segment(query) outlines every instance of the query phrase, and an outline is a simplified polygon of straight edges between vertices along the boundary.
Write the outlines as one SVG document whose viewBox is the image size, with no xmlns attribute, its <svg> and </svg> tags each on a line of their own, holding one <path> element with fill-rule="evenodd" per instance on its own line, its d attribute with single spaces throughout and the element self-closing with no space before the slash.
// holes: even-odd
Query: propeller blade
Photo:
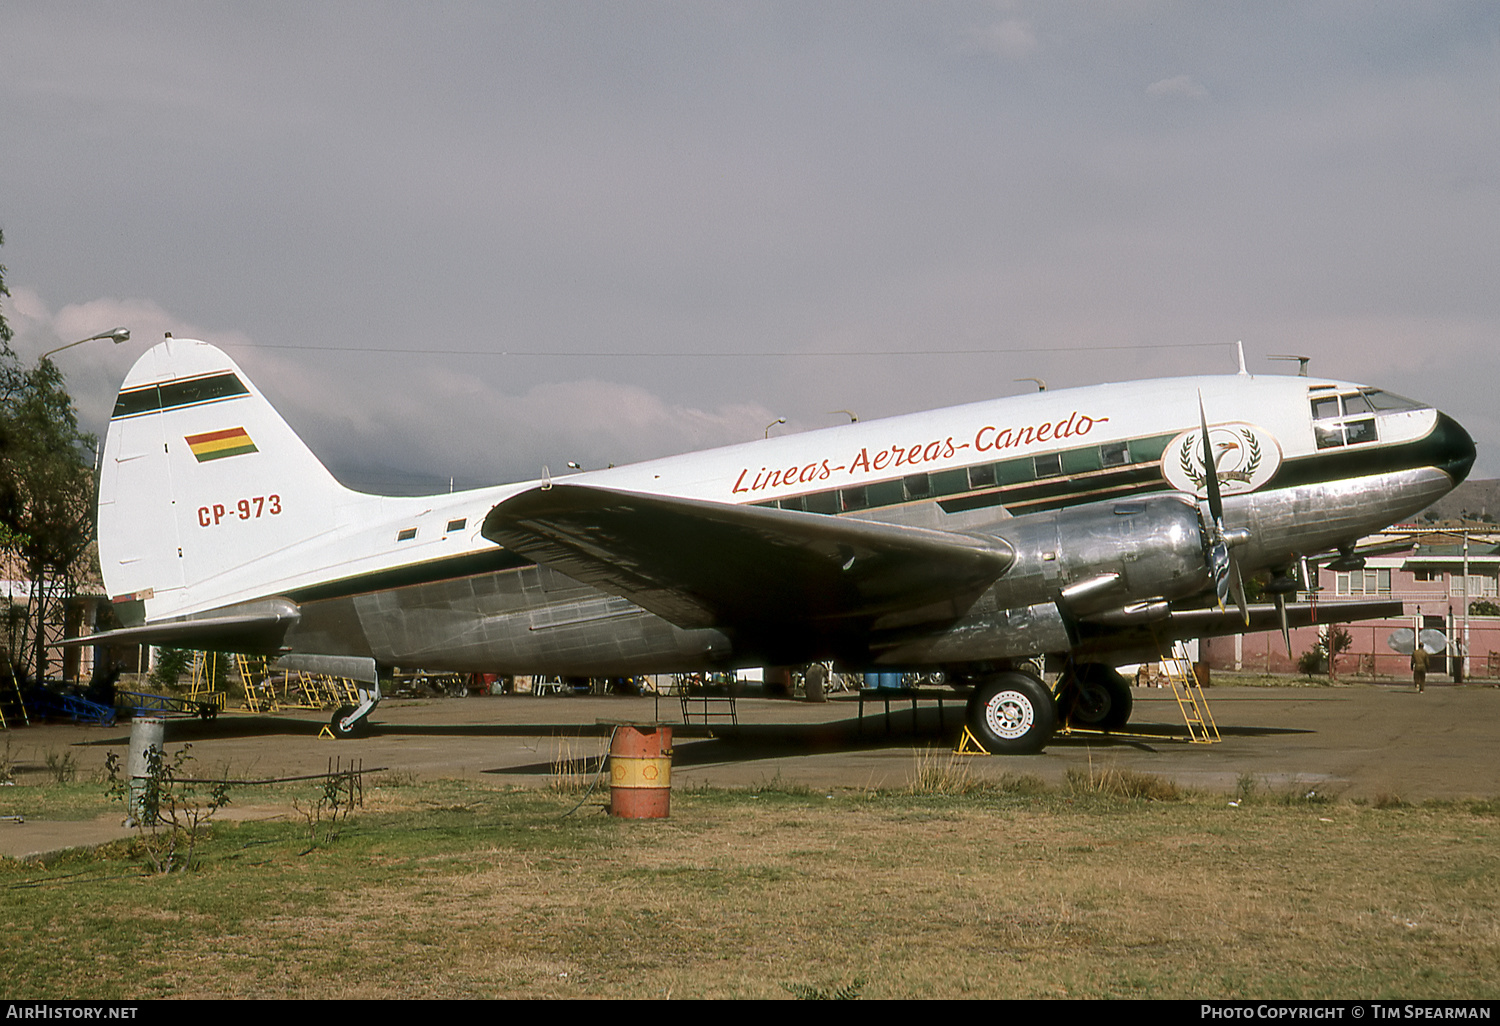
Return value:
<svg viewBox="0 0 1500 1026">
<path fill-rule="evenodd" d="M 1283 592 L 1274 594 L 1274 600 L 1279 616 L 1281 630 L 1286 646 L 1289 660 L 1293 658 L 1289 627 L 1286 596 Z"/>
<path fill-rule="evenodd" d="M 1229 558 L 1230 564 L 1230 578 L 1231 590 L 1237 606 L 1241 614 L 1243 622 L 1248 625 L 1250 621 L 1248 606 L 1242 574 L 1238 562 L 1231 553 Z"/>
<path fill-rule="evenodd" d="M 1222 533 L 1223 526 L 1223 503 L 1206 418 L 1205 408 L 1200 391 L 1199 396 L 1201 435 L 1203 447 L 1203 462 L 1205 470 L 1208 493 L 1207 497 L 1211 516 Z"/>
</svg>

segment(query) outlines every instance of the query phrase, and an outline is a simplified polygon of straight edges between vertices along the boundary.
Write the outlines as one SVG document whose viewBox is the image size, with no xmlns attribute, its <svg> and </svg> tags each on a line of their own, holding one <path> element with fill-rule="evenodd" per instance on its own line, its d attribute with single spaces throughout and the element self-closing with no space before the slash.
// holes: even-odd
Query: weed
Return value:
<svg viewBox="0 0 1500 1026">
<path fill-rule="evenodd" d="M 126 805 L 136 828 L 141 849 L 153 871 L 163 874 L 195 868 L 193 859 L 196 847 L 214 814 L 229 802 L 227 782 L 215 782 L 206 796 L 199 794 L 197 784 L 185 777 L 185 768 L 193 758 L 190 754 L 191 745 L 185 745 L 169 758 L 154 744 L 145 751 L 145 774 L 136 778 L 122 778 L 118 753 L 110 752 L 106 758 L 109 797 Z"/>
<path fill-rule="evenodd" d="M 949 752 L 944 760 L 932 748 L 916 752 L 914 769 L 908 793 L 915 795 L 963 795 L 986 789 L 986 783 L 974 775 L 965 757 Z"/>
<path fill-rule="evenodd" d="M 1022 796 L 1038 796 L 1046 793 L 1048 789 L 1046 782 L 1038 775 L 1029 773 L 1021 774 L 1006 772 L 1001 777 L 995 786 L 1003 794 Z"/>
<path fill-rule="evenodd" d="M 552 790 L 563 793 L 579 793 L 589 788 L 593 779 L 601 769 L 602 757 L 592 757 L 575 754 L 573 745 L 579 738 L 557 737 L 555 741 L 554 756 L 551 762 L 552 777 L 549 784 Z"/>
<path fill-rule="evenodd" d="M 14 784 L 15 758 L 12 752 L 11 739 L 8 735 L 5 739 L 4 750 L 0 755 L 0 784 Z"/>
<path fill-rule="evenodd" d="M 415 787 L 419 781 L 419 775 L 413 770 L 393 770 L 385 773 L 373 779 L 372 784 L 376 787 Z"/>
<path fill-rule="evenodd" d="M 303 854 L 310 852 L 321 845 L 328 845 L 337 839 L 355 807 L 363 805 L 362 771 L 352 765 L 349 769 L 342 768 L 340 761 L 330 760 L 327 774 L 321 781 L 319 793 L 314 803 L 303 806 L 299 800 L 293 799 L 293 807 L 307 823 L 309 834 L 309 846 Z"/>
<path fill-rule="evenodd" d="M 1089 795 L 1122 799 L 1141 799 L 1149 801 L 1175 801 L 1181 799 L 1181 793 L 1176 784 L 1160 776 L 1128 770 L 1106 769 L 1101 771 L 1069 769 L 1066 775 L 1066 789 L 1068 793 L 1077 796 Z"/>
<path fill-rule="evenodd" d="M 44 755 L 44 759 L 48 772 L 57 784 L 71 783 L 76 780 L 78 767 L 76 758 L 72 752 L 65 751 L 60 753 L 49 748 Z"/>
<path fill-rule="evenodd" d="M 1287 806 L 1324 805 L 1333 801 L 1334 797 L 1305 784 L 1295 783 L 1278 797 L 1279 803 Z"/>
<path fill-rule="evenodd" d="M 784 779 L 779 768 L 770 779 L 750 788 L 751 794 L 772 794 L 799 797 L 806 797 L 825 792 L 813 789 L 810 785 L 794 782 Z"/>
<path fill-rule="evenodd" d="M 849 984 L 830 990 L 803 984 L 781 984 L 782 989 L 800 1000 L 857 1000 L 866 982 L 863 977 L 855 977 Z"/>
<path fill-rule="evenodd" d="M 1398 794 L 1385 792 L 1379 792 L 1373 800 L 1373 807 L 1377 809 L 1398 809 L 1410 807 Z"/>
<path fill-rule="evenodd" d="M 1243 802 L 1249 801 L 1255 797 L 1259 789 L 1259 783 L 1251 774 L 1241 773 L 1236 783 L 1235 796 L 1236 800 Z"/>
</svg>

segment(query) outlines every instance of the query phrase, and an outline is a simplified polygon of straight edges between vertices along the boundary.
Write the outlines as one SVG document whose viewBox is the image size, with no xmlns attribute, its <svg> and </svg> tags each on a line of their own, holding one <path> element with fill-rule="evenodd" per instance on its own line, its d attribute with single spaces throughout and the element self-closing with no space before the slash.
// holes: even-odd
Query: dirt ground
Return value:
<svg viewBox="0 0 1500 1026">
<path fill-rule="evenodd" d="M 951 751 L 964 715 L 962 700 L 950 699 L 941 714 L 936 703 L 922 702 L 914 721 L 910 702 L 892 701 L 888 721 L 880 703 L 867 704 L 862 721 L 852 695 L 817 704 L 781 699 L 739 698 L 738 725 L 684 725 L 676 698 L 510 696 L 385 701 L 376 712 L 369 736 L 338 742 L 318 735 L 329 714 L 309 711 L 264 715 L 227 712 L 216 721 L 172 720 L 166 726 L 167 749 L 191 742 L 200 775 L 263 778 L 326 772 L 332 759 L 419 778 L 465 777 L 524 787 L 546 786 L 562 763 L 591 759 L 605 750 L 613 723 L 663 723 L 673 726 L 673 787 L 753 787 L 776 783 L 825 788 L 901 788 L 910 781 L 920 762 Z M 1059 736 L 1038 756 L 969 758 L 965 763 L 976 775 L 1033 774 L 1057 786 L 1071 769 L 1127 769 L 1160 775 L 1188 788 L 1231 795 L 1244 776 L 1271 792 L 1303 787 L 1350 799 L 1398 796 L 1405 800 L 1500 796 L 1500 688 L 1432 685 L 1421 695 L 1407 685 L 1352 685 L 1337 687 L 1214 687 L 1206 694 L 1223 740 L 1213 745 L 1188 744 L 1180 712 L 1170 690 L 1135 689 L 1134 736 Z M 91 822 L 46 822 L 25 815 L 25 783 L 44 779 L 46 753 L 70 752 L 78 764 L 78 780 L 102 777 L 106 754 L 128 749 L 130 723 L 110 728 L 45 723 L 6 732 L 20 787 L 0 789 L 0 815 L 25 817 L 24 823 L 0 819 L 0 855 L 20 856 L 102 841 L 125 834 L 117 815 Z M 220 816 L 270 816 L 286 811 L 234 804 Z"/>
</svg>

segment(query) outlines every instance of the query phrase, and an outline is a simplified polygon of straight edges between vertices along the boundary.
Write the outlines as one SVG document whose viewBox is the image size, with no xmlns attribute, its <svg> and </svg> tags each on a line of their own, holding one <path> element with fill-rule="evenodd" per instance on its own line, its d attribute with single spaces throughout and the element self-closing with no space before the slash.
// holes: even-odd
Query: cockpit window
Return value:
<svg viewBox="0 0 1500 1026">
<path fill-rule="evenodd" d="M 1312 399 L 1312 412 L 1315 420 L 1335 419 L 1341 416 L 1341 408 L 1338 396 L 1325 396 Z"/>
<path fill-rule="evenodd" d="M 1369 392 L 1362 391 L 1340 395 L 1320 395 L 1310 399 L 1317 447 L 1323 449 L 1376 442 L 1378 438 L 1374 414 L 1377 409 Z"/>
<path fill-rule="evenodd" d="M 1380 412 L 1425 409 L 1427 405 L 1393 393 L 1376 389 L 1362 389 L 1361 394 L 1376 412 Z"/>
</svg>

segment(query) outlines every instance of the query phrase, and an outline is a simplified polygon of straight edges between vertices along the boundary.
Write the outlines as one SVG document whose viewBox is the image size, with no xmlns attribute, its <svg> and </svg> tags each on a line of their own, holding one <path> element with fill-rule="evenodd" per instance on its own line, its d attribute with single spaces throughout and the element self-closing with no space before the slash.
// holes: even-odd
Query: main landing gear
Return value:
<svg viewBox="0 0 1500 1026">
<path fill-rule="evenodd" d="M 1065 722 L 1084 728 L 1103 730 L 1118 730 L 1129 721 L 1133 708 L 1133 701 L 1129 683 L 1113 666 L 1097 663 L 1087 663 L 1069 667 L 1058 681 L 1056 696 L 1059 717 Z"/>
<path fill-rule="evenodd" d="M 1033 754 L 1040 751 L 1052 737 L 1057 725 L 1056 705 L 1047 687 L 1035 676 L 1019 671 L 1007 671 L 987 677 L 976 686 L 968 701 L 966 720 L 968 728 L 978 742 L 991 754 Z"/>
<path fill-rule="evenodd" d="M 970 734 L 990 754 L 1033 754 L 1041 751 L 1051 739 L 1060 722 L 1098 730 L 1116 730 L 1126 725 L 1134 708 L 1129 682 L 1111 666 L 1096 663 L 1071 666 L 1060 678 L 1055 695 L 1036 675 L 1019 669 L 987 676 L 978 683 L 969 699 L 965 718 Z"/>
</svg>

